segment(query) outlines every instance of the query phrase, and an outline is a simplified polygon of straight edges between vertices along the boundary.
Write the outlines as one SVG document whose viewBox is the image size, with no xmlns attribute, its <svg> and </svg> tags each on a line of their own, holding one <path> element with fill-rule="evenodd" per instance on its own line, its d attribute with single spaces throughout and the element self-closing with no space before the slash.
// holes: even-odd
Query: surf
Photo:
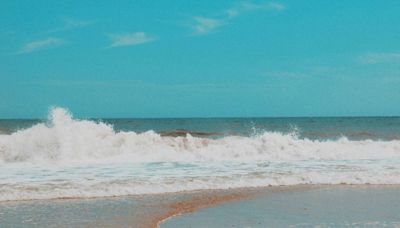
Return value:
<svg viewBox="0 0 400 228">
<path fill-rule="evenodd" d="M 95 120 L 75 119 L 67 109 L 53 108 L 49 113 L 48 120 L 17 131 L 0 135 L 0 201 L 42 199 L 115 196 L 142 194 L 150 194 L 207 189 L 217 189 L 307 184 L 400 184 L 400 140 L 351 140 L 345 137 L 323 140 L 300 137 L 296 131 L 286 133 L 270 131 L 263 131 L 249 136 L 237 135 L 227 135 L 216 137 L 196 137 L 187 132 L 172 135 L 149 131 L 141 132 L 117 130 L 110 124 Z"/>
<path fill-rule="evenodd" d="M 94 163 L 127 161 L 132 162 L 162 162 L 185 161 L 254 161 L 263 160 L 267 161 L 286 160 L 324 160 L 347 159 L 383 159 L 400 158 L 400 140 L 387 141 L 375 140 L 350 140 L 345 137 L 334 140 L 321 140 L 301 138 L 294 132 L 287 134 L 276 132 L 265 132 L 251 136 L 227 136 L 215 138 L 194 137 L 188 133 L 184 136 L 164 136 L 153 131 L 138 133 L 131 131 L 115 131 L 113 126 L 99 121 L 73 119 L 72 114 L 63 108 L 55 108 L 50 111 L 48 121 L 13 133 L 0 135 L 0 163 L 17 163 L 21 162 L 36 163 L 85 163 L 89 164 Z"/>
</svg>

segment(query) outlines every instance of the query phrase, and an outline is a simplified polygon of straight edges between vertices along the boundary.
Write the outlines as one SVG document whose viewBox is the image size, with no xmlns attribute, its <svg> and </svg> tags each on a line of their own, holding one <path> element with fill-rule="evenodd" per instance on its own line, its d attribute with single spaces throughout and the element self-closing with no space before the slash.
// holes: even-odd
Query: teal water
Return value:
<svg viewBox="0 0 400 228">
<path fill-rule="evenodd" d="M 90 119 L 96 122 L 102 122 L 113 125 L 114 129 L 118 131 L 127 131 L 144 132 L 152 130 L 155 132 L 181 136 L 187 133 L 205 133 L 204 136 L 213 137 L 219 137 L 229 135 L 240 135 L 249 136 L 267 131 L 272 132 L 289 133 L 295 131 L 303 138 L 318 139 L 335 139 L 344 136 L 350 139 L 376 139 L 389 140 L 400 139 L 400 117 L 321 117 L 291 118 L 196 118 L 136 119 Z M 46 123 L 48 120 L 8 120 L 2 119 L 0 122 L 0 132 L 9 134 L 18 130 L 27 128 L 39 123 Z"/>
</svg>

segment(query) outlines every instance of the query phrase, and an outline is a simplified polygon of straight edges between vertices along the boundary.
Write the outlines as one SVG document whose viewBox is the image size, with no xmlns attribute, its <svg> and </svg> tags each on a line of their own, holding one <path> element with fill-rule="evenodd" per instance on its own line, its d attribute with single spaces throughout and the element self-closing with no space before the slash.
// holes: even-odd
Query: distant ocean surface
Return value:
<svg viewBox="0 0 400 228">
<path fill-rule="evenodd" d="M 49 120 L 0 120 L 0 201 L 41 199 L 114 196 L 185 191 L 204 189 L 223 189 L 239 187 L 250 187 L 307 184 L 400 184 L 400 117 L 278 118 L 215 118 L 173 119 L 96 119 L 84 120 L 74 119 L 66 109 L 56 108 L 49 113 Z"/>
</svg>

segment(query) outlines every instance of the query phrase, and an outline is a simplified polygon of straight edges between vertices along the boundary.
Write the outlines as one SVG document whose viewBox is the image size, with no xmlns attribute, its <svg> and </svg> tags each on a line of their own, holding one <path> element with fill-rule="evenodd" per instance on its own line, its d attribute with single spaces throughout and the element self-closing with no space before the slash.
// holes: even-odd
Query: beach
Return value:
<svg viewBox="0 0 400 228">
<path fill-rule="evenodd" d="M 400 26 L 395 26 L 400 20 L 400 1 L 237 0 L 103 1 L 30 1 L 0 0 L 0 228 L 49 227 L 217 228 L 232 227 L 248 228 L 281 227 L 400 227 Z"/>
<path fill-rule="evenodd" d="M 251 189 L 237 189 L 233 190 L 210 190 L 150 195 L 128 196 L 97 198 L 82 198 L 46 200 L 12 201 L 0 203 L 0 226 L 5 227 L 111 227 L 158 227 L 160 223 L 167 219 L 180 214 L 193 212 L 198 209 L 208 207 L 219 204 L 239 200 L 253 195 L 259 190 Z"/>
<path fill-rule="evenodd" d="M 312 226 L 325 227 L 400 227 L 400 201 L 398 197 L 400 193 L 400 185 L 347 185 L 329 186 L 325 185 L 313 186 L 301 185 L 299 186 L 285 186 L 220 190 L 207 190 L 187 192 L 163 194 L 85 199 L 70 199 L 0 202 L 0 223 L 2 227 L 168 227 L 308 227 Z"/>
<path fill-rule="evenodd" d="M 372 224 L 396 226 L 399 219 L 395 212 L 400 211 L 398 200 L 400 179 L 400 141 L 398 137 L 400 118 L 292 118 L 160 119 L 133 119 L 107 120 L 75 119 L 67 109 L 55 108 L 50 111 L 48 120 L 0 120 L 0 128 L 6 129 L 0 136 L 0 227 L 88 227 L 227 227 L 231 226 L 250 227 L 261 227 L 270 225 L 274 227 L 301 226 L 326 226 L 367 225 Z"/>
<path fill-rule="evenodd" d="M 194 213 L 184 215 L 172 218 L 162 223 L 161 227 L 169 228 L 176 227 L 400 227 L 400 200 L 399 198 L 400 190 L 399 186 L 347 186 L 341 185 L 339 186 L 331 186 L 307 187 L 291 189 L 283 189 L 279 191 L 274 191 L 262 190 L 255 197 L 235 202 L 220 205 L 210 208 L 202 209 Z"/>
</svg>

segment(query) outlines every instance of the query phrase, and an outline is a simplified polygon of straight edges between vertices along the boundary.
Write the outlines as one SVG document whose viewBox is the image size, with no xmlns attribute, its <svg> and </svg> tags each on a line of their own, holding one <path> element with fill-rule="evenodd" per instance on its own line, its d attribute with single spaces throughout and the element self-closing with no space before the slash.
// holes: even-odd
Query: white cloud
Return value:
<svg viewBox="0 0 400 228">
<path fill-rule="evenodd" d="M 110 39 L 111 39 L 111 43 L 108 48 L 127 46 L 137 45 L 154 41 L 157 38 L 150 36 L 143 32 L 133 32 L 135 33 L 119 34 L 115 34 L 109 35 Z"/>
<path fill-rule="evenodd" d="M 281 11 L 286 9 L 286 6 L 280 3 L 274 2 L 270 2 L 267 7 L 270 9 L 272 9 L 276 10 Z"/>
<path fill-rule="evenodd" d="M 364 64 L 369 64 L 388 63 L 400 63 L 400 53 L 368 53 L 358 57 L 359 62 L 363 63 Z"/>
<path fill-rule="evenodd" d="M 200 17 L 199 16 L 193 18 L 194 20 L 193 28 L 196 34 L 206 34 L 212 32 L 216 29 L 224 24 L 222 20 L 212 18 Z"/>
<path fill-rule="evenodd" d="M 20 49 L 16 54 L 22 54 L 29 53 L 40 50 L 47 49 L 53 47 L 58 46 L 66 42 L 62 39 L 51 37 L 48 38 L 34 41 L 27 43 L 22 47 Z"/>
<path fill-rule="evenodd" d="M 255 3 L 254 3 L 250 1 L 243 1 L 236 4 L 232 7 L 225 11 L 227 12 L 228 18 L 232 18 L 238 16 L 243 13 L 248 12 L 250 12 L 260 10 L 269 10 L 282 11 L 286 9 L 285 5 L 275 2 Z"/>
<path fill-rule="evenodd" d="M 220 14 L 220 18 L 202 17 L 201 16 L 193 17 L 192 28 L 195 32 L 195 34 L 206 34 L 214 31 L 218 28 L 226 24 L 230 20 L 242 14 L 260 10 L 265 10 L 282 11 L 286 9 L 285 5 L 275 2 L 254 3 L 251 1 L 242 1 L 235 4 L 230 8 L 225 10 Z"/>
<path fill-rule="evenodd" d="M 68 17 L 64 17 L 60 20 L 62 20 L 62 23 L 60 27 L 49 30 L 48 33 L 52 33 L 61 32 L 78 29 L 83 28 L 89 26 L 94 23 L 92 21 L 80 20 Z"/>
</svg>

